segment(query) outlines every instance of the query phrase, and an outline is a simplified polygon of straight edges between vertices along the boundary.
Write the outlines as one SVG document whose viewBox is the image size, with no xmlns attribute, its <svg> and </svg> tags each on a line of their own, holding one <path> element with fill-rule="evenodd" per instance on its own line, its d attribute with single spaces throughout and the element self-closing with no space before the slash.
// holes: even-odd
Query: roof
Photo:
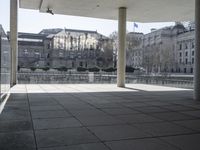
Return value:
<svg viewBox="0 0 200 150">
<path fill-rule="evenodd" d="M 97 34 L 97 31 L 85 30 L 71 29 L 64 29 L 66 33 L 67 32 L 77 32 L 81 33 L 79 32 L 86 33 L 90 33 Z"/>
<path fill-rule="evenodd" d="M 44 29 L 38 33 L 40 34 L 51 35 L 52 34 L 53 35 L 58 34 L 58 33 L 63 31 L 68 32 L 78 32 L 81 33 L 79 32 L 86 33 L 92 33 L 96 34 L 97 32 L 98 31 L 84 30 L 72 29 L 68 29 L 64 28 L 66 29 L 58 28 L 54 28 L 50 29 Z"/>
<path fill-rule="evenodd" d="M 174 21 L 194 21 L 195 0 L 19 0 L 19 4 L 20 8 L 40 10 L 38 11 L 42 12 L 46 12 L 48 8 L 54 12 L 52 13 L 59 14 L 88 17 L 107 19 L 118 20 L 118 7 L 127 7 L 127 21 L 146 22 L 151 22 Z"/>
<path fill-rule="evenodd" d="M 42 34 L 36 34 L 38 33 L 34 34 L 36 33 L 30 33 L 18 32 L 18 37 L 21 38 L 35 39 L 44 39 L 46 36 Z M 8 30 L 7 35 L 10 36 L 10 32 Z"/>
<path fill-rule="evenodd" d="M 127 34 L 132 34 L 139 35 L 143 35 L 143 33 L 141 32 L 130 32 Z"/>
<path fill-rule="evenodd" d="M 43 30 L 39 32 L 39 34 L 43 34 L 47 35 L 52 34 L 56 34 L 62 31 L 64 29 L 58 28 L 54 28 L 50 29 L 43 29 Z"/>
<path fill-rule="evenodd" d="M 68 29 L 64 28 L 66 29 L 57 28 L 53 28 L 51 29 L 44 29 L 40 32 L 39 33 L 39 34 L 46 35 L 47 38 L 53 38 L 54 36 L 63 32 L 63 33 L 66 32 L 72 32 L 83 33 L 98 34 L 100 36 L 102 37 L 100 38 L 107 39 L 109 38 L 101 34 L 96 31 L 86 30 L 71 29 Z"/>
<path fill-rule="evenodd" d="M 6 36 L 4 35 L 6 35 L 4 30 L 1 24 L 0 25 L 0 35 Z"/>
</svg>

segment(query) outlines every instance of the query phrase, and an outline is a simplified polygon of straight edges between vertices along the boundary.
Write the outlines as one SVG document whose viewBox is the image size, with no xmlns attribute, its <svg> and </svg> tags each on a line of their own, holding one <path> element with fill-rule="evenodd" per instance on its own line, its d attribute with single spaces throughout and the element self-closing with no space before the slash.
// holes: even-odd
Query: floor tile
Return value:
<svg viewBox="0 0 200 150">
<path fill-rule="evenodd" d="M 27 132 L 7 133 L 0 133 L 0 150 L 36 150 L 35 142 L 34 138 L 33 133 L 32 131 L 25 131 Z"/>
<path fill-rule="evenodd" d="M 77 117 L 81 122 L 81 123 L 86 126 L 90 126 L 105 125 L 111 125 L 118 124 L 122 124 L 125 122 L 118 120 L 120 119 L 117 119 L 113 117 L 106 115 L 102 116 L 97 116 L 99 117 L 95 116 L 91 116 Z"/>
<path fill-rule="evenodd" d="M 178 150 L 178 149 L 168 144 L 157 139 L 138 139 L 140 140 L 136 139 L 138 140 L 125 140 L 119 141 L 107 142 L 106 144 L 113 150 Z"/>
<path fill-rule="evenodd" d="M 110 109 L 103 109 L 101 110 L 107 113 L 108 114 L 113 115 L 117 115 L 132 114 L 136 114 L 140 112 L 127 108 L 112 108 Z"/>
<path fill-rule="evenodd" d="M 32 125 L 31 120 L 21 121 L 17 121 L 12 120 L 8 121 L 1 121 L 0 124 L 0 133 L 5 132 L 14 132 L 21 131 L 32 130 Z"/>
<path fill-rule="evenodd" d="M 53 105 L 51 106 L 32 106 L 30 107 L 31 111 L 47 111 L 56 110 L 54 111 L 59 110 L 64 110 L 64 108 L 59 105 Z"/>
<path fill-rule="evenodd" d="M 151 135 L 156 136 L 162 136 L 175 135 L 179 134 L 194 133 L 194 131 L 188 129 L 172 123 L 166 122 L 162 122 L 158 123 L 149 123 L 139 124 L 135 124 L 133 125 L 137 127 L 141 130 L 151 134 Z"/>
<path fill-rule="evenodd" d="M 176 104 L 172 105 L 164 106 L 162 107 L 170 110 L 173 111 L 183 111 L 190 110 L 194 110 L 194 108 L 181 105 L 174 105 Z"/>
<path fill-rule="evenodd" d="M 123 115 L 115 116 L 124 122 L 129 123 L 138 123 L 153 122 L 159 122 L 163 120 L 161 120 L 156 118 L 149 115 L 143 114 L 133 114 L 129 115 Z"/>
<path fill-rule="evenodd" d="M 176 146 L 182 150 L 199 150 L 200 148 L 200 144 L 199 140 L 200 138 L 200 134 L 193 134 L 191 135 L 186 135 L 176 136 L 166 137 L 160 138 L 163 140 L 171 144 Z"/>
<path fill-rule="evenodd" d="M 144 107 L 138 107 L 133 109 L 143 113 L 155 113 L 153 112 L 157 113 L 164 112 L 169 112 L 169 110 L 167 109 L 155 106 L 148 106 Z"/>
<path fill-rule="evenodd" d="M 30 112 L 26 110 L 17 110 L 13 109 L 15 110 L 11 109 L 13 110 L 3 110 L 3 111 L 0 116 L 0 121 L 7 120 L 30 120 Z"/>
<path fill-rule="evenodd" d="M 67 112 L 64 110 L 59 110 L 55 111 L 32 111 L 31 115 L 32 113 L 32 118 L 34 119 L 38 119 L 53 118 L 60 118 L 71 117 L 71 115 Z"/>
<path fill-rule="evenodd" d="M 58 147 L 46 148 L 42 148 L 38 150 L 109 150 L 104 144 L 100 143 L 91 143 L 89 144 L 83 144 L 71 146 Z"/>
<path fill-rule="evenodd" d="M 105 113 L 104 112 L 99 110 L 95 108 L 91 109 L 87 109 L 81 110 L 70 110 L 70 111 L 74 116 L 79 117 L 83 117 L 86 116 L 84 117 L 89 116 L 104 116 L 107 114 Z"/>
<path fill-rule="evenodd" d="M 30 101 L 30 106 L 48 106 L 46 105 L 51 106 L 59 104 L 54 100 L 50 99 L 45 99 L 41 98 L 40 100 L 38 99 L 35 101 Z"/>
<path fill-rule="evenodd" d="M 195 110 L 193 111 L 182 111 L 182 113 L 188 115 L 198 118 L 200 118 L 200 110 Z"/>
<path fill-rule="evenodd" d="M 78 127 L 82 126 L 80 122 L 77 119 L 73 118 L 52 118 L 50 119 L 34 119 L 33 121 L 34 127 L 36 130 L 47 129 L 59 128 L 74 127 Z"/>
<path fill-rule="evenodd" d="M 134 138 L 140 138 L 149 137 L 151 136 L 145 133 L 141 130 L 137 130 L 139 129 L 128 125 L 113 125 L 111 126 L 105 126 L 89 127 L 89 128 L 93 133 L 103 141 L 107 141 L 118 140 Z"/>
<path fill-rule="evenodd" d="M 151 115 L 158 118 L 162 120 L 172 121 L 179 120 L 184 120 L 195 119 L 195 117 L 187 115 L 188 114 L 185 114 L 177 112 L 166 112 L 162 113 L 152 113 Z"/>
<path fill-rule="evenodd" d="M 197 120 L 191 120 L 177 121 L 173 122 L 184 127 L 195 130 L 200 131 L 200 120 L 199 119 Z"/>
<path fill-rule="evenodd" d="M 85 128 L 65 128 L 63 129 L 58 129 L 44 130 L 40 130 L 36 131 L 36 137 L 37 143 L 39 148 L 44 147 L 62 146 L 69 145 L 82 144 L 94 142 L 96 142 L 100 141 Z"/>
</svg>

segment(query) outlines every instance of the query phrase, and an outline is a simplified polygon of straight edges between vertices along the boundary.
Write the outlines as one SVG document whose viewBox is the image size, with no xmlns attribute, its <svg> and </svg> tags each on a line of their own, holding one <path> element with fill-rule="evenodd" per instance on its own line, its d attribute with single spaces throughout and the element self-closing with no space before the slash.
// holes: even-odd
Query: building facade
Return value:
<svg viewBox="0 0 200 150">
<path fill-rule="evenodd" d="M 194 61 L 195 33 L 193 24 L 191 24 L 186 29 L 182 24 L 177 22 L 174 26 L 167 27 L 156 30 L 154 29 L 149 33 L 144 35 L 140 33 L 128 33 L 128 38 L 131 34 L 132 38 L 131 42 L 135 40 L 132 46 L 129 46 L 129 42 L 127 45 L 127 65 L 135 67 L 141 67 L 145 69 L 149 73 L 158 73 L 162 72 L 177 73 L 193 73 L 194 67 Z M 139 44 L 137 44 L 138 34 L 140 38 Z M 128 47 L 132 47 L 132 51 L 131 52 Z"/>
<path fill-rule="evenodd" d="M 194 69 L 194 63 L 195 45 L 195 31 L 192 29 L 178 35 L 177 37 L 176 46 L 177 44 L 176 50 L 177 54 L 176 52 L 177 58 L 176 56 L 177 64 L 178 64 L 176 70 L 177 72 L 186 73 L 193 73 Z"/>
<path fill-rule="evenodd" d="M 28 68 L 32 67 L 39 68 L 49 67 L 50 68 L 62 68 L 60 67 L 73 68 L 81 67 L 88 68 L 96 67 L 103 68 L 116 67 L 117 45 L 116 39 L 109 38 L 102 35 L 95 31 L 76 30 L 55 28 L 56 29 L 43 29 L 39 34 L 27 33 L 18 33 L 18 46 L 19 44 L 18 58 L 19 68 Z M 127 33 L 126 60 L 126 65 L 136 68 L 141 68 L 145 69 L 147 73 L 160 73 L 164 72 L 173 73 L 193 73 L 194 69 L 195 37 L 194 24 L 190 24 L 186 29 L 182 24 L 177 22 L 174 26 L 166 27 L 157 30 L 153 28 L 150 33 L 146 34 L 133 32 Z"/>
<path fill-rule="evenodd" d="M 127 34 L 127 46 L 126 51 L 127 51 L 126 55 L 127 61 L 127 66 L 134 66 L 136 68 L 142 66 L 143 60 L 143 44 L 144 34 L 142 33 L 131 32 Z"/>
<path fill-rule="evenodd" d="M 18 56 L 19 68 L 31 68 L 29 67 L 42 68 L 46 67 L 53 68 L 59 68 L 63 67 L 70 68 L 75 68 L 80 67 L 89 68 L 96 67 L 105 68 L 109 67 L 113 65 L 113 44 L 112 40 L 100 34 L 96 31 L 75 30 L 67 29 L 61 29 L 58 28 L 54 29 L 43 29 L 40 33 L 36 34 L 28 33 L 18 33 L 18 46 L 19 44 Z"/>
</svg>

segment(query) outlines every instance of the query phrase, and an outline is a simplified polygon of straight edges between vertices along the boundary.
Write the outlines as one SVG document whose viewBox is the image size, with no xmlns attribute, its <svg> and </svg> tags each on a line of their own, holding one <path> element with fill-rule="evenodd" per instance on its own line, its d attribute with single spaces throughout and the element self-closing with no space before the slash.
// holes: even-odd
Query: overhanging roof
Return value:
<svg viewBox="0 0 200 150">
<path fill-rule="evenodd" d="M 58 14 L 78 16 L 98 18 L 107 19 L 118 20 L 118 7 L 127 7 L 127 21 L 148 22 L 153 22 L 176 21 L 187 21 L 194 20 L 195 0 L 19 0 L 20 8 L 31 9 L 35 9 L 41 12 L 46 12 L 47 8 L 53 9 L 53 13 Z"/>
</svg>

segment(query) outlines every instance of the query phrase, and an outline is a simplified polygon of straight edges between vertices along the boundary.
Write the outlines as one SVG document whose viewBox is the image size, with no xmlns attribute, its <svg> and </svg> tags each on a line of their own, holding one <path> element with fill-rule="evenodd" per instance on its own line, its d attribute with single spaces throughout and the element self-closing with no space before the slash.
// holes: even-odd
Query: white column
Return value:
<svg viewBox="0 0 200 150">
<path fill-rule="evenodd" d="M 11 86 L 15 85 L 16 83 L 17 85 L 17 77 L 18 55 L 18 39 L 17 41 L 18 35 L 18 0 L 10 0 L 10 37 L 11 53 Z"/>
<path fill-rule="evenodd" d="M 125 87 L 125 74 L 126 58 L 126 9 L 125 7 L 121 7 L 120 9 L 119 7 L 118 29 L 118 50 L 117 67 L 117 86 L 120 87 Z"/>
</svg>

